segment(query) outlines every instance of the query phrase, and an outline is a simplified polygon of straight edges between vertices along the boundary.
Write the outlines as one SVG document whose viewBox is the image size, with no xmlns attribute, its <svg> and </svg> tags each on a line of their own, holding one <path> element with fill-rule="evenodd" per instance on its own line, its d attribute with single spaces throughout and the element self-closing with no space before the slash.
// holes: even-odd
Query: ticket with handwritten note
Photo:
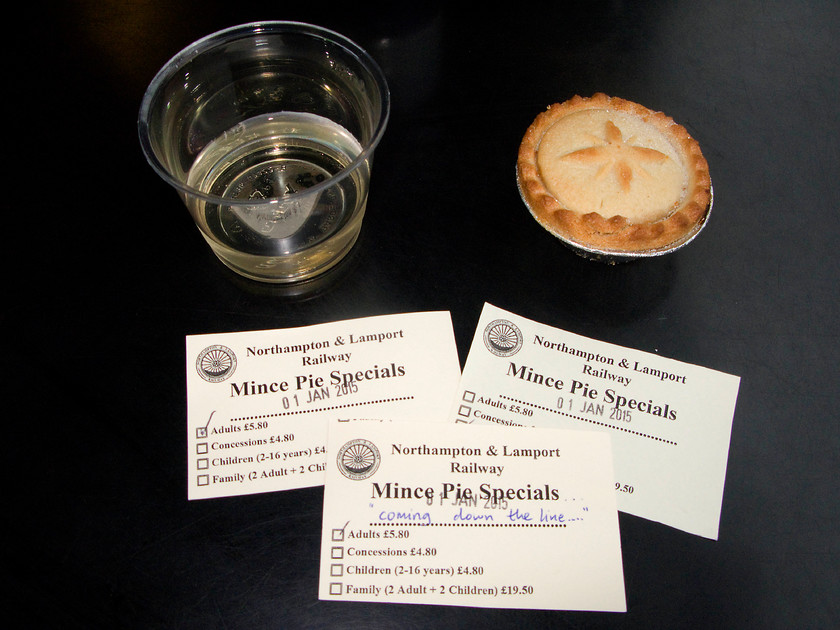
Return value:
<svg viewBox="0 0 840 630">
<path fill-rule="evenodd" d="M 550 429 L 521 430 L 492 426 L 358 420 L 335 421 L 330 424 L 325 489 L 319 591 L 322 600 L 407 603 L 502 608 L 576 610 L 624 612 L 626 608 L 622 562 L 609 435 L 599 433 Z"/>
<path fill-rule="evenodd" d="M 619 510 L 717 540 L 732 422 L 740 379 L 736 376 L 595 340 L 544 325 L 485 304 L 462 375 L 459 391 L 451 416 L 456 423 L 518 427 L 550 427 L 605 432 L 612 437 L 615 473 L 614 486 Z"/>
</svg>

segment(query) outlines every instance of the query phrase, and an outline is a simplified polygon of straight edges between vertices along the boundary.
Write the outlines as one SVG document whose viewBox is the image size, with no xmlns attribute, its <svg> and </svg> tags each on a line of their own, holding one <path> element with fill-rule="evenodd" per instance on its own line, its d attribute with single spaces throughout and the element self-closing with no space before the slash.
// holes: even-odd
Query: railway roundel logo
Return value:
<svg viewBox="0 0 840 630">
<path fill-rule="evenodd" d="M 196 362 L 196 370 L 203 379 L 209 382 L 214 383 L 223 381 L 230 377 L 235 371 L 237 364 L 236 356 L 232 350 L 222 345 L 213 345 L 204 349 L 198 356 Z"/>
<path fill-rule="evenodd" d="M 490 322 L 485 328 L 483 335 L 484 343 L 488 350 L 495 355 L 502 357 L 507 357 L 516 354 L 521 348 L 523 344 L 523 336 L 519 328 L 509 320 L 499 319 Z"/>
<path fill-rule="evenodd" d="M 377 470 L 380 464 L 381 458 L 378 448 L 372 443 L 363 439 L 356 439 L 348 442 L 339 449 L 337 456 L 337 465 L 340 472 L 350 480 L 362 480 L 371 477 Z"/>
</svg>

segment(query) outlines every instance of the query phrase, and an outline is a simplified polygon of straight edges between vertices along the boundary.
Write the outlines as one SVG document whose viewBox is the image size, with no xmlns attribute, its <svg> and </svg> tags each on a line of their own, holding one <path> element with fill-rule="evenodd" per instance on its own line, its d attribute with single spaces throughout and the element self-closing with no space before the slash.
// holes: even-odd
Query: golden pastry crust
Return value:
<svg viewBox="0 0 840 630">
<path fill-rule="evenodd" d="M 630 101 L 598 93 L 589 98 L 576 96 L 566 102 L 552 105 L 536 117 L 524 136 L 519 149 L 517 164 L 517 179 L 522 196 L 537 221 L 552 233 L 584 248 L 605 252 L 638 252 L 666 248 L 685 240 L 705 219 L 711 200 L 711 185 L 708 166 L 698 144 L 683 127 L 664 114 Z"/>
</svg>

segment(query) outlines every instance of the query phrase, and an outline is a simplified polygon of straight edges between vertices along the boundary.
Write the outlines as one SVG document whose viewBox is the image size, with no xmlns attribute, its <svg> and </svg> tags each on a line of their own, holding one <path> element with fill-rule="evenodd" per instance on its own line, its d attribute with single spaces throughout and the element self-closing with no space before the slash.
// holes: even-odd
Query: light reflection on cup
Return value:
<svg viewBox="0 0 840 630">
<path fill-rule="evenodd" d="M 291 22 L 261 22 L 232 27 L 199 40 L 176 55 L 155 76 L 142 100 L 138 124 L 141 146 L 151 167 L 178 192 L 208 244 L 222 262 L 244 277 L 267 282 L 286 283 L 310 279 L 333 267 L 351 250 L 358 237 L 367 202 L 373 153 L 385 130 L 391 106 L 387 82 L 376 62 L 360 47 L 342 35 L 316 26 Z"/>
</svg>

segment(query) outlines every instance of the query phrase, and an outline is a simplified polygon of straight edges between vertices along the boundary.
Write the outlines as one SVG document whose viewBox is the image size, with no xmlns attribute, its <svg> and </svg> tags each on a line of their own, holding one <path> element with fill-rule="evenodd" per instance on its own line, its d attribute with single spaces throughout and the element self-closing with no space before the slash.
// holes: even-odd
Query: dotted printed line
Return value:
<svg viewBox="0 0 840 630">
<path fill-rule="evenodd" d="M 583 417 L 577 416 L 550 408 L 534 404 L 527 401 L 515 399 L 501 394 L 500 398 L 506 399 L 510 401 L 553 413 L 596 425 L 650 439 L 656 441 L 677 446 L 676 442 L 669 440 L 646 434 L 626 428 L 620 427 Z"/>
<path fill-rule="evenodd" d="M 232 421 L 253 420 L 285 416 L 304 414 L 363 406 L 408 400 L 413 400 L 414 396 L 406 396 L 397 398 L 383 399 L 370 401 L 350 403 L 315 409 L 311 409 L 288 411 L 260 415 L 231 418 Z"/>
<path fill-rule="evenodd" d="M 397 527 L 406 527 L 410 526 L 423 527 L 503 527 L 526 528 L 566 528 L 567 524 L 539 523 L 528 524 L 512 523 L 418 523 L 410 522 L 408 523 L 370 523 L 370 526 Z"/>
</svg>

